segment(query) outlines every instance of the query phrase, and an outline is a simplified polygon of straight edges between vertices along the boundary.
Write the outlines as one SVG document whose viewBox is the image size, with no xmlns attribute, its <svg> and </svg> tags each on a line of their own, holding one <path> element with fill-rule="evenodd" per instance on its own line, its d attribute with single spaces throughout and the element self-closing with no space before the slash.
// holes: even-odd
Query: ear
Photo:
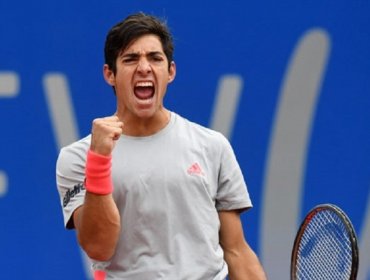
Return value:
<svg viewBox="0 0 370 280">
<path fill-rule="evenodd" d="M 169 71 L 168 83 L 170 83 L 175 79 L 176 73 L 176 66 L 174 61 L 173 60 L 170 64 Z"/>
<path fill-rule="evenodd" d="M 112 86 L 115 86 L 115 77 L 114 73 L 109 67 L 107 64 L 104 64 L 103 68 L 103 72 L 104 78 L 107 83 Z"/>
</svg>

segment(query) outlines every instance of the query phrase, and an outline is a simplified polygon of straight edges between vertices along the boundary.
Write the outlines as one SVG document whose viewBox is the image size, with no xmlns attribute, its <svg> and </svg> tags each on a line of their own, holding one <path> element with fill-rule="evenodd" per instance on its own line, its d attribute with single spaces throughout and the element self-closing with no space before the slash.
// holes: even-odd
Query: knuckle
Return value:
<svg viewBox="0 0 370 280">
<path fill-rule="evenodd" d="M 93 120 L 93 125 L 97 125 L 101 123 L 101 119 L 99 118 L 97 118 Z"/>
</svg>

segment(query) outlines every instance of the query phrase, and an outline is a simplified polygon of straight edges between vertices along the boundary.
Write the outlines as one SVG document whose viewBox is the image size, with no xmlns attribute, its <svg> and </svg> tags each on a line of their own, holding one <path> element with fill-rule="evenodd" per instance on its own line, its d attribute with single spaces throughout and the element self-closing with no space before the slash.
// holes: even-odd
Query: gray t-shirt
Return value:
<svg viewBox="0 0 370 280">
<path fill-rule="evenodd" d="M 223 258 L 223 251 L 219 243 L 219 231 L 220 223 L 217 211 L 237 209 L 244 210 L 252 206 L 243 176 L 232 149 L 227 139 L 221 134 L 191 122 L 172 112 L 169 124 L 156 134 L 146 137 L 133 137 L 122 135 L 117 142 L 112 155 L 112 176 L 114 188 L 113 196 L 119 210 L 121 219 L 121 234 L 115 254 L 109 262 L 105 263 L 108 279 L 128 279 L 132 280 L 159 279 L 181 280 L 190 279 L 198 280 L 211 279 L 216 280 L 225 278 L 227 274 L 227 266 Z M 63 211 L 66 228 L 73 228 L 72 215 L 74 210 L 84 203 L 85 189 L 83 183 L 86 154 L 90 146 L 91 137 L 89 136 L 62 149 L 57 162 L 57 183 Z"/>
</svg>

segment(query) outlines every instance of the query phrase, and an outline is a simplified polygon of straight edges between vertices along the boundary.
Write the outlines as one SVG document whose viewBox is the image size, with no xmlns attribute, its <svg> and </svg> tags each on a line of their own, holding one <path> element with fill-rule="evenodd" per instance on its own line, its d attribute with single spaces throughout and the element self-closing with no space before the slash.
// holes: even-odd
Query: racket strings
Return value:
<svg viewBox="0 0 370 280">
<path fill-rule="evenodd" d="M 351 242 L 350 238 L 346 232 L 346 227 L 342 220 L 330 211 L 323 210 L 314 215 L 301 238 L 301 242 L 298 249 L 299 251 L 297 262 L 297 279 L 325 279 L 332 280 L 348 279 L 351 273 L 352 251 Z"/>
</svg>

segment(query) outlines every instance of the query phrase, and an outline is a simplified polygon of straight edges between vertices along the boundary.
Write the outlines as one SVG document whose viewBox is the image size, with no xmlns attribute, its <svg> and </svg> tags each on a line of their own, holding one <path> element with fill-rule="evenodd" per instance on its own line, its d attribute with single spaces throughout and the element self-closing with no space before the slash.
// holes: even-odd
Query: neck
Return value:
<svg viewBox="0 0 370 280">
<path fill-rule="evenodd" d="M 135 116 L 121 116 L 118 114 L 119 118 L 124 122 L 123 133 L 124 135 L 140 137 L 143 136 L 148 136 L 152 135 L 156 133 L 165 127 L 168 123 L 170 119 L 170 112 L 164 108 L 163 110 L 159 111 L 153 116 L 149 118 L 143 118 Z"/>
</svg>

